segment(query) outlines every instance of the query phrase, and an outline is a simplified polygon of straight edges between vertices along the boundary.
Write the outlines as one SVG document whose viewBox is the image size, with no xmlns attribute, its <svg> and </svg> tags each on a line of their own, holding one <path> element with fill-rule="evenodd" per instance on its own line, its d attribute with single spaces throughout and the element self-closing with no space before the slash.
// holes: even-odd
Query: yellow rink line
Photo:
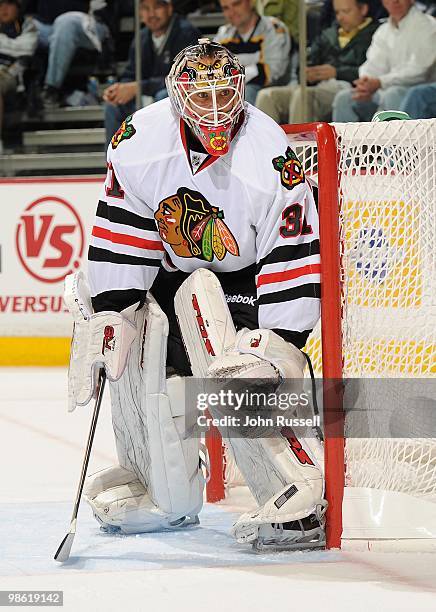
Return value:
<svg viewBox="0 0 436 612">
<path fill-rule="evenodd" d="M 392 342 L 354 343 L 355 354 L 365 365 L 364 372 L 376 375 L 381 370 L 386 373 L 392 371 L 410 375 L 417 375 L 432 376 L 436 375 L 436 347 L 434 343 L 417 342 L 409 341 L 390 341 Z M 0 366 L 63 366 L 68 365 L 71 339 L 62 337 L 0 337 Z M 315 372 L 321 372 L 321 353 L 320 338 L 312 338 L 304 349 L 310 353 Z"/>
<path fill-rule="evenodd" d="M 0 337 L 0 366 L 64 366 L 68 364 L 71 338 L 61 337 L 19 337 Z"/>
</svg>

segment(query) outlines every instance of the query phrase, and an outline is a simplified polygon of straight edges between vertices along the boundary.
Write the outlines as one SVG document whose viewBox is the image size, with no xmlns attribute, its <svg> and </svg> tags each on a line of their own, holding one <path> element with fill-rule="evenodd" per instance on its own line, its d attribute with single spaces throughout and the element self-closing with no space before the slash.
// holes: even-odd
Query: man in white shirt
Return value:
<svg viewBox="0 0 436 612">
<path fill-rule="evenodd" d="M 383 4 L 389 14 L 389 20 L 377 30 L 367 53 L 367 61 L 359 68 L 359 78 L 353 83 L 354 87 L 351 91 L 341 91 L 336 95 L 333 105 L 333 122 L 369 121 L 376 110 L 398 110 L 404 97 L 411 86 L 433 79 L 436 68 L 436 18 L 419 11 L 413 4 L 413 0 L 383 0 Z"/>
</svg>

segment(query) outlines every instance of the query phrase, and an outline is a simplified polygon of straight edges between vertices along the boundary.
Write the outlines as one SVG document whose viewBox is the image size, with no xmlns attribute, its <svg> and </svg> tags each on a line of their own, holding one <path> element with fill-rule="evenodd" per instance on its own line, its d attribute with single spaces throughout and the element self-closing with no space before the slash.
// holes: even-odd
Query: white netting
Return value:
<svg viewBox="0 0 436 612">
<path fill-rule="evenodd" d="M 358 394 L 358 411 L 351 413 L 346 422 L 346 481 L 349 485 L 401 491 L 436 501 L 436 440 L 422 437 L 435 430 L 436 412 L 434 401 L 434 384 L 426 379 L 436 375 L 436 120 L 353 124 L 334 125 L 338 138 L 339 163 L 341 248 L 343 279 L 343 352 L 345 377 L 360 377 L 353 385 L 353 394 Z M 303 143 L 297 146 L 297 153 L 303 157 L 308 174 L 317 177 L 316 146 Z M 317 370 L 322 371 L 319 332 L 311 338 L 309 345 Z"/>
<path fill-rule="evenodd" d="M 436 369 L 436 120 L 423 120 L 334 125 L 338 137 L 341 246 L 343 282 L 343 343 L 344 377 L 359 377 L 351 390 L 358 398 L 358 409 L 346 421 L 346 484 L 399 491 L 436 501 L 436 439 L 422 437 L 435 430 L 436 412 L 433 381 Z M 307 175 L 317 182 L 317 145 L 295 135 L 289 136 L 292 147 L 302 162 Z M 311 334 L 307 347 L 317 372 L 322 373 L 320 329 Z M 228 482 L 239 483 L 240 479 L 230 458 Z M 322 189 L 320 185 L 320 206 L 322 206 Z"/>
</svg>

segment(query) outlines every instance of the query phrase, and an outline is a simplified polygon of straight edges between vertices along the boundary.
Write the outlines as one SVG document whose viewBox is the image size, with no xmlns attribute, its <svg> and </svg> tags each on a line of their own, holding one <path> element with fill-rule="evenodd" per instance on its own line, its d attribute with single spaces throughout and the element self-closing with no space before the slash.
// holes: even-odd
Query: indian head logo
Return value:
<svg viewBox="0 0 436 612">
<path fill-rule="evenodd" d="M 280 172 L 281 178 L 281 183 L 286 189 L 290 190 L 299 184 L 305 182 L 305 177 L 301 163 L 290 147 L 289 146 L 286 150 L 285 156 L 280 156 L 273 158 L 272 162 L 274 169 Z"/>
<path fill-rule="evenodd" d="M 129 115 L 123 122 L 118 130 L 116 131 L 111 140 L 112 149 L 116 149 L 122 141 L 132 138 L 135 134 L 136 130 L 131 122 L 132 122 L 132 115 Z"/>
<path fill-rule="evenodd" d="M 239 256 L 239 247 L 232 233 L 225 223 L 223 210 L 211 205 L 201 193 L 184 187 L 177 189 L 177 194 L 169 196 L 160 202 L 159 207 L 154 216 L 158 226 L 158 230 L 162 240 L 170 245 L 175 254 L 180 257 L 193 257 L 210 262 L 215 258 L 222 260 L 228 251 L 232 256 Z"/>
</svg>

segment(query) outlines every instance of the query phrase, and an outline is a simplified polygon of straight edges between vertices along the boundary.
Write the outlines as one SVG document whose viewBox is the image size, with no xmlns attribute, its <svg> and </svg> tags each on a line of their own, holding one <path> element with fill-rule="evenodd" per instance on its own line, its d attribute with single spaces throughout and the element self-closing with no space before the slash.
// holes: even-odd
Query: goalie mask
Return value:
<svg viewBox="0 0 436 612">
<path fill-rule="evenodd" d="M 244 108 L 244 90 L 245 78 L 244 69 L 236 57 L 223 46 L 205 39 L 199 39 L 199 43 L 184 49 L 176 57 L 166 81 L 170 99 L 176 111 L 192 130 L 208 153 L 214 156 L 225 155 L 228 151 L 233 131 Z"/>
</svg>

